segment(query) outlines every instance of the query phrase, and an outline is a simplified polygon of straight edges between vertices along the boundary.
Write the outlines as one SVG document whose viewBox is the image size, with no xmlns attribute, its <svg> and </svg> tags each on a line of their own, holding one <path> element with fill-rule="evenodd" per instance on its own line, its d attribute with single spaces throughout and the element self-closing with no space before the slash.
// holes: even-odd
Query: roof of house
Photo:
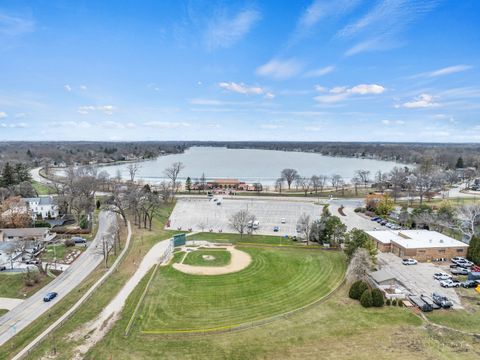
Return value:
<svg viewBox="0 0 480 360">
<path fill-rule="evenodd" d="M 55 204 L 54 200 L 52 196 L 40 196 L 42 197 L 30 198 L 25 198 L 25 201 L 28 203 L 37 203 L 42 206 L 53 205 Z"/>
<path fill-rule="evenodd" d="M 380 283 L 390 280 L 396 280 L 396 277 L 388 272 L 384 270 L 379 270 L 377 271 L 376 271 L 369 273 L 370 276 L 375 282 Z"/>
<path fill-rule="evenodd" d="M 38 236 L 42 236 L 46 233 L 49 232 L 49 228 L 42 227 L 38 227 L 36 228 L 10 228 L 0 229 L 0 233 L 4 236 L 11 237 L 21 237 Z"/>
<path fill-rule="evenodd" d="M 417 248 L 431 248 L 462 247 L 468 247 L 467 244 L 435 231 L 423 230 L 401 230 L 397 231 L 387 230 L 381 230 L 377 231 L 367 231 L 368 234 L 380 242 L 387 244 L 393 242 L 404 248 L 410 249 Z"/>
</svg>

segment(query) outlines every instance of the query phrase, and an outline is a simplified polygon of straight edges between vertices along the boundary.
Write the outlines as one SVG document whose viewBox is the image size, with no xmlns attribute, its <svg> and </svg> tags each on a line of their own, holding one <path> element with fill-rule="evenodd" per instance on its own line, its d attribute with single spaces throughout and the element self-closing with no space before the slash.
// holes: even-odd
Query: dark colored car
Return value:
<svg viewBox="0 0 480 360">
<path fill-rule="evenodd" d="M 6 266 L 0 266 L 0 271 L 5 271 L 7 269 Z"/>
<path fill-rule="evenodd" d="M 371 221 L 376 221 L 380 218 L 378 217 L 373 217 L 372 216 Z"/>
<path fill-rule="evenodd" d="M 49 302 L 55 298 L 58 294 L 55 292 L 50 292 L 46 294 L 44 298 L 43 297 L 44 302 Z"/>
<path fill-rule="evenodd" d="M 274 232 L 278 232 L 279 231 L 279 227 L 278 226 L 274 226 L 273 229 Z"/>
<path fill-rule="evenodd" d="M 475 280 L 467 280 L 461 283 L 461 285 L 462 287 L 467 288 L 475 288 L 477 286 L 478 282 Z"/>
<path fill-rule="evenodd" d="M 73 240 L 75 244 L 84 244 L 86 243 L 86 239 L 81 237 L 72 237 L 72 241 Z"/>
</svg>

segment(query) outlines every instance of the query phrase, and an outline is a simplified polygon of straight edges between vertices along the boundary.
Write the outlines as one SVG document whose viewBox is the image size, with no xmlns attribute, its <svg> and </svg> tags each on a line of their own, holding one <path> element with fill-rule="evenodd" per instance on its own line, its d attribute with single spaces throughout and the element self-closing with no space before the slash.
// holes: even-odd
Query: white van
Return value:
<svg viewBox="0 0 480 360">
<path fill-rule="evenodd" d="M 253 223 L 253 229 L 255 229 L 255 230 L 259 228 L 259 221 L 257 220 L 256 219 Z"/>
</svg>

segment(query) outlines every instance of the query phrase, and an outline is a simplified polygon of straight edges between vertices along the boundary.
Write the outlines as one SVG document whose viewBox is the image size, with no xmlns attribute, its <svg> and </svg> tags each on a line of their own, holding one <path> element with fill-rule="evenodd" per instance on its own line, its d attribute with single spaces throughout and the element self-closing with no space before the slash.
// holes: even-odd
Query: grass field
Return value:
<svg viewBox="0 0 480 360">
<path fill-rule="evenodd" d="M 280 236 L 260 235 L 244 235 L 224 233 L 220 234 L 216 233 L 204 232 L 193 236 L 188 240 L 205 240 L 213 242 L 226 242 L 235 244 L 248 243 L 268 244 L 275 245 L 302 245 L 297 242 Z"/>
<path fill-rule="evenodd" d="M 32 185 L 37 193 L 39 194 L 37 195 L 48 195 L 53 194 L 55 193 L 54 189 L 42 183 L 36 181 L 32 181 Z"/>
<path fill-rule="evenodd" d="M 214 276 L 193 276 L 182 273 L 170 266 L 159 272 L 152 283 L 146 298 L 141 314 L 141 330 L 150 331 L 206 329 L 236 325 L 263 319 L 290 311 L 308 304 L 324 296 L 339 284 L 345 271 L 345 258 L 341 252 L 309 251 L 296 249 L 274 248 L 265 249 L 241 246 L 240 250 L 248 252 L 252 258 L 252 263 L 245 269 L 237 273 Z"/>
<path fill-rule="evenodd" d="M 230 262 L 231 256 L 230 252 L 223 250 L 217 249 L 219 250 L 211 249 L 206 250 L 204 249 L 201 249 L 188 253 L 182 264 L 190 265 L 199 266 L 227 266 Z M 203 256 L 211 256 L 214 258 L 209 260 L 204 259 Z"/>
<path fill-rule="evenodd" d="M 30 286 L 26 286 L 24 280 L 24 275 L 20 273 L 13 274 L 5 273 L 0 273 L 0 297 L 20 298 L 24 298 L 24 293 L 28 297 L 32 295 L 53 279 L 43 274 L 38 274 L 39 283 Z"/>
</svg>

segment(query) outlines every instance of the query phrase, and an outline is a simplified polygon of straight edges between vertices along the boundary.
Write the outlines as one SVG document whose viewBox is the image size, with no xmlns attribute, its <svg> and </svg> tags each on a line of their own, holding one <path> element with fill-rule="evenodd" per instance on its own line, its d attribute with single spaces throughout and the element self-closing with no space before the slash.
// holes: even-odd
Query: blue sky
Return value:
<svg viewBox="0 0 480 360">
<path fill-rule="evenodd" d="M 480 141 L 480 1 L 405 0 L 205 1 L 54 1 L 1 0 L 0 5 L 0 140 L 268 140 L 474 142 Z"/>
</svg>

